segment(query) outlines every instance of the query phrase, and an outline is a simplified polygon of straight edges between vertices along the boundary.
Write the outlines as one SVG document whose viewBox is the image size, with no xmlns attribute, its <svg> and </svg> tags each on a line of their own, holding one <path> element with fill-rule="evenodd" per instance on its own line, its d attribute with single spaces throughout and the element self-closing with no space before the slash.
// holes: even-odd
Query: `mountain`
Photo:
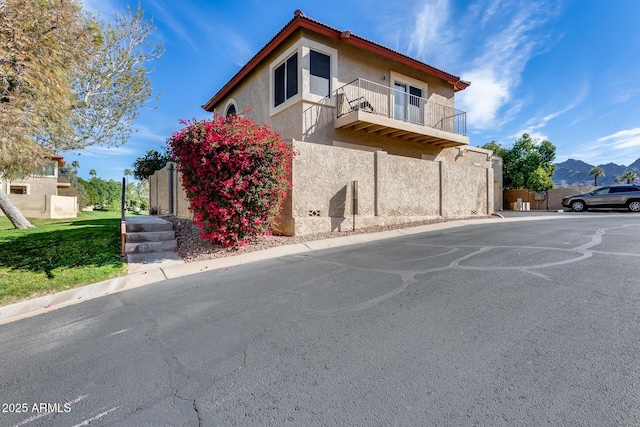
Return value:
<svg viewBox="0 0 640 427">
<path fill-rule="evenodd" d="M 557 163 L 555 172 L 552 179 L 556 187 L 586 186 L 594 184 L 594 177 L 588 174 L 594 166 L 579 160 L 569 159 L 564 162 Z M 609 185 L 615 183 L 615 179 L 628 170 L 632 170 L 640 176 L 640 157 L 629 166 L 619 165 L 614 163 L 610 163 L 598 166 L 604 170 L 605 176 L 598 178 L 598 185 Z"/>
<path fill-rule="evenodd" d="M 640 158 L 633 163 L 628 167 L 632 170 L 633 170 L 640 175 Z"/>
</svg>

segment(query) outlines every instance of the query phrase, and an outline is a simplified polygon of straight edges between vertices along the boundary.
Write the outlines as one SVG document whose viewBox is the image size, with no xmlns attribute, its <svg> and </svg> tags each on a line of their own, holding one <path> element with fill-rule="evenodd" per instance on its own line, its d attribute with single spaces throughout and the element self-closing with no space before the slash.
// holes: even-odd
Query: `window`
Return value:
<svg viewBox="0 0 640 427">
<path fill-rule="evenodd" d="M 48 165 L 38 170 L 33 174 L 36 176 L 55 176 L 55 170 L 57 166 L 57 162 L 50 162 Z"/>
<path fill-rule="evenodd" d="M 331 107 L 329 100 L 331 93 L 338 85 L 338 53 L 336 49 L 318 42 L 301 37 L 298 41 L 293 43 L 269 64 L 269 92 L 267 101 L 269 105 L 269 115 L 273 116 L 300 102 L 315 103 L 322 106 Z"/>
<path fill-rule="evenodd" d="M 621 186 L 617 187 L 611 187 L 611 193 L 621 193 L 635 191 L 640 191 L 640 188 L 631 186 Z"/>
<path fill-rule="evenodd" d="M 229 107 L 228 107 L 225 115 L 228 117 L 229 116 L 238 114 L 236 112 L 236 108 L 234 104 L 230 104 Z"/>
<path fill-rule="evenodd" d="M 10 189 L 9 193 L 12 194 L 28 195 L 28 189 L 26 185 L 10 185 Z"/>
<path fill-rule="evenodd" d="M 279 66 L 274 69 L 274 106 L 277 106 L 281 104 L 298 93 L 298 55 L 295 53 Z"/>
<path fill-rule="evenodd" d="M 331 56 L 312 50 L 310 50 L 310 93 L 324 97 L 329 96 L 330 92 Z"/>
</svg>

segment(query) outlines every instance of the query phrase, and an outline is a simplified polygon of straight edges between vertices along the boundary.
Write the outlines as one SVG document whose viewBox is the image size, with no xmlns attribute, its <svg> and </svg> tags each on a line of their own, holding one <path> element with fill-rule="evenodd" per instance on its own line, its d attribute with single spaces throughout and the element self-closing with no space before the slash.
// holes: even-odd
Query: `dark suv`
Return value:
<svg viewBox="0 0 640 427">
<path fill-rule="evenodd" d="M 577 212 L 583 211 L 589 208 L 626 208 L 635 212 L 640 212 L 640 186 L 631 184 L 619 185 L 600 187 L 588 193 L 565 197 L 562 201 L 563 206 Z"/>
</svg>

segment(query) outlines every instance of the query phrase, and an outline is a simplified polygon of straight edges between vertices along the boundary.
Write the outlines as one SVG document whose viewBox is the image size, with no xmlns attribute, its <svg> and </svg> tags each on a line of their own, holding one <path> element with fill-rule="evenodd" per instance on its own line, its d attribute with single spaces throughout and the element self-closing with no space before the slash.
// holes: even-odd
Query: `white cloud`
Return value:
<svg viewBox="0 0 640 427">
<path fill-rule="evenodd" d="M 111 147 L 96 145 L 84 149 L 76 152 L 79 154 L 86 157 L 102 157 L 123 156 L 136 155 L 138 150 L 132 147 L 123 145 L 116 147 Z"/>
<path fill-rule="evenodd" d="M 580 151 L 559 155 L 558 158 L 574 158 L 579 159 L 591 164 L 604 164 L 612 162 L 623 165 L 628 165 L 633 162 L 639 157 L 640 139 L 640 128 L 632 128 L 601 137 L 594 141 L 581 147 Z"/>
<path fill-rule="evenodd" d="M 193 50 L 198 51 L 198 44 L 194 41 L 189 32 L 184 26 L 181 21 L 175 18 L 171 11 L 167 11 L 158 1 L 150 0 L 156 10 L 159 11 L 163 24 L 170 28 L 175 34 L 190 45 Z M 188 7 L 188 5 L 182 5 L 182 7 Z"/>
<path fill-rule="evenodd" d="M 431 55 L 437 56 L 440 49 L 433 49 L 437 46 L 447 46 L 451 40 L 451 34 L 448 29 L 449 13 L 450 7 L 449 0 L 433 0 L 424 2 L 419 6 L 412 29 L 412 35 L 409 40 L 408 51 L 413 55 L 437 62 L 437 58 L 430 58 Z"/>
<path fill-rule="evenodd" d="M 171 133 L 159 133 L 153 129 L 148 126 L 140 125 L 140 124 L 136 126 L 137 132 L 131 136 L 132 139 L 152 141 L 159 142 L 165 142 L 171 135 Z"/>
<path fill-rule="evenodd" d="M 545 15 L 537 16 L 535 7 L 521 9 L 512 16 L 510 24 L 502 30 L 491 35 L 480 49 L 481 54 L 473 61 L 473 65 L 467 72 L 463 72 L 463 77 L 468 79 L 473 83 L 467 90 L 466 96 L 460 97 L 461 103 L 461 108 L 468 111 L 471 124 L 481 129 L 498 126 L 503 122 L 500 117 L 501 109 L 511 101 L 513 91 L 517 88 L 521 81 L 521 75 L 528 61 L 537 54 L 540 47 L 540 40 L 536 38 L 536 31 L 550 18 Z M 508 19 L 509 10 L 502 11 L 502 19 Z"/>
<path fill-rule="evenodd" d="M 501 83 L 493 70 L 487 69 L 484 70 L 478 69 L 468 73 L 464 76 L 472 81 L 472 87 L 468 88 L 464 93 L 458 96 L 458 108 L 467 111 L 469 123 L 473 123 L 477 127 L 484 127 L 489 124 L 498 125 L 496 122 L 496 112 L 509 98 L 508 88 Z"/>
<path fill-rule="evenodd" d="M 626 138 L 633 137 L 640 135 L 640 128 L 632 128 L 634 129 L 625 130 L 614 133 L 614 134 L 599 138 L 597 141 L 599 142 L 603 142 L 611 140 L 615 140 L 614 141 Z"/>
<path fill-rule="evenodd" d="M 467 112 L 470 126 L 480 129 L 497 128 L 522 108 L 522 103 L 512 100 L 513 93 L 520 84 L 522 74 L 529 60 L 547 49 L 550 35 L 543 27 L 559 14 L 561 3 L 524 0 L 476 0 L 467 5 L 465 10 L 454 10 L 454 4 L 447 0 L 421 0 L 411 24 L 397 30 L 407 42 L 409 53 L 439 68 L 443 67 L 471 82 L 471 86 L 456 96 L 459 108 Z"/>
<path fill-rule="evenodd" d="M 565 107 L 559 110 L 549 113 L 542 117 L 535 117 L 527 121 L 524 128 L 521 133 L 531 133 L 535 130 L 545 128 L 549 122 L 576 108 L 578 106 L 585 100 L 589 92 L 589 86 L 586 82 L 577 93 L 574 100 Z"/>
</svg>

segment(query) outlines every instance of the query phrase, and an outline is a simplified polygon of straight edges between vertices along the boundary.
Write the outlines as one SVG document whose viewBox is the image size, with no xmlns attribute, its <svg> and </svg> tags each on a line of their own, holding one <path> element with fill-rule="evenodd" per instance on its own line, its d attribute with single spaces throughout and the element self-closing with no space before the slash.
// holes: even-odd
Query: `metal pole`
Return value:
<svg viewBox="0 0 640 427">
<path fill-rule="evenodd" d="M 125 221 L 125 199 L 126 183 L 126 179 L 127 178 L 123 177 L 122 181 L 122 185 L 121 204 L 121 221 Z"/>
<path fill-rule="evenodd" d="M 352 182 L 352 213 L 353 217 L 352 226 L 353 231 L 357 230 L 356 229 L 356 217 L 358 214 L 358 181 L 356 180 Z"/>
<path fill-rule="evenodd" d="M 126 246 L 125 247 L 126 241 L 126 234 L 125 211 L 125 199 L 126 183 L 126 179 L 127 178 L 123 177 L 122 184 L 121 207 L 121 253 L 122 257 L 126 256 L 125 252 Z"/>
</svg>

